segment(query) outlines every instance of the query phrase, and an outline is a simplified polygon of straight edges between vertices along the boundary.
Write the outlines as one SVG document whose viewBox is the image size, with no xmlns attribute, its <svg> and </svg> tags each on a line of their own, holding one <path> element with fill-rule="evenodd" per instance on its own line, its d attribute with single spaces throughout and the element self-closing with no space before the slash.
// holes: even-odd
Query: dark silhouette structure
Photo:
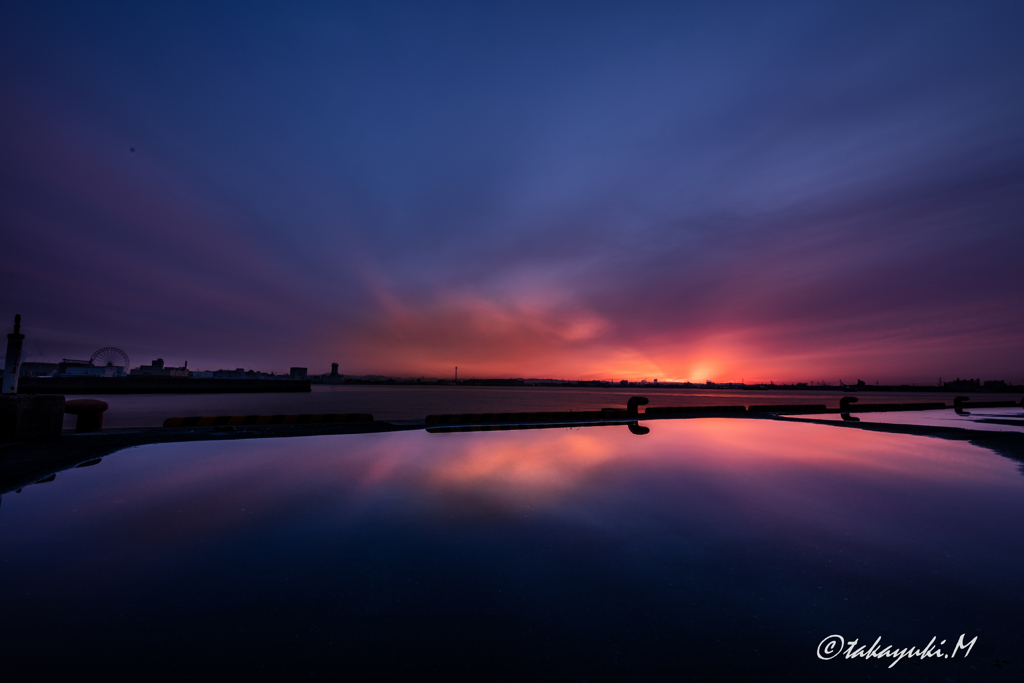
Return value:
<svg viewBox="0 0 1024 683">
<path fill-rule="evenodd" d="M 645 397 L 640 397 L 636 396 L 630 398 L 627 403 L 627 413 L 630 415 L 638 415 L 638 407 L 641 405 L 647 405 L 650 401 Z"/>
<path fill-rule="evenodd" d="M 7 335 L 8 340 L 6 353 L 4 374 L 1 393 L 6 394 L 16 394 L 20 371 L 22 346 L 25 336 L 20 331 L 21 315 L 15 315 L 13 332 Z"/>
<path fill-rule="evenodd" d="M 102 427 L 103 413 L 110 407 L 106 402 L 94 399 L 78 399 L 64 402 L 64 413 L 77 415 L 76 432 L 89 432 L 100 431 Z"/>
</svg>

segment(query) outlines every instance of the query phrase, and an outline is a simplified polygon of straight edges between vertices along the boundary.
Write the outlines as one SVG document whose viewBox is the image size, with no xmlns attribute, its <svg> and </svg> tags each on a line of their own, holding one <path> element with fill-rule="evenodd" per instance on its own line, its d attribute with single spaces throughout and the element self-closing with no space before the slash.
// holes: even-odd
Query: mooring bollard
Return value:
<svg viewBox="0 0 1024 683">
<path fill-rule="evenodd" d="M 106 402 L 94 399 L 77 399 L 65 402 L 65 413 L 77 415 L 75 432 L 89 432 L 98 431 L 102 429 L 103 413 L 109 407 Z"/>
<path fill-rule="evenodd" d="M 851 416 L 849 411 L 852 404 L 860 400 L 856 397 L 842 397 L 840 403 L 841 419 L 846 422 L 856 422 L 860 421 L 860 418 Z"/>
<path fill-rule="evenodd" d="M 627 403 L 627 413 L 630 415 L 638 415 L 638 405 L 647 405 L 650 401 L 645 397 L 635 397 L 630 398 Z"/>
</svg>

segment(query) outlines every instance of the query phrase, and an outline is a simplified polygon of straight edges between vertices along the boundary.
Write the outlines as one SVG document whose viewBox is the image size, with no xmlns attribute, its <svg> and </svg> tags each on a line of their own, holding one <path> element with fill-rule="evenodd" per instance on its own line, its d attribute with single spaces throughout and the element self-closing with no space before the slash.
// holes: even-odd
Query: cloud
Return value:
<svg viewBox="0 0 1024 683">
<path fill-rule="evenodd" d="M 1024 147 L 1018 7 L 754 5 L 635 7 L 578 13 L 563 8 L 352 10 L 338 6 L 315 14 L 248 9 L 244 26 L 231 7 L 159 13 L 20 8 L 6 27 L 1 78 L 10 104 L 0 110 L 0 217 L 13 258 L 0 273 L 0 315 L 23 313 L 40 355 L 60 359 L 114 343 L 138 357 L 189 358 L 191 366 L 321 367 L 343 358 L 345 372 L 445 376 L 455 364 L 481 375 L 783 380 L 874 375 L 890 381 L 923 381 L 939 374 L 1001 376 L 1019 372 L 1021 285 L 1016 258 L 1024 246 Z"/>
</svg>

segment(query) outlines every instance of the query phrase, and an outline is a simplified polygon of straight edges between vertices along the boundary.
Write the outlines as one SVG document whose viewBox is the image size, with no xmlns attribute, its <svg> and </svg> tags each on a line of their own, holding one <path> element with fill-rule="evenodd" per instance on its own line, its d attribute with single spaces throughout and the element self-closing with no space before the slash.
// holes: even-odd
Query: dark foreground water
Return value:
<svg viewBox="0 0 1024 683">
<path fill-rule="evenodd" d="M 651 434 L 634 436 L 624 426 L 503 432 L 434 434 L 424 432 L 147 446 L 110 455 L 97 466 L 63 472 L 55 480 L 3 496 L 0 512 L 0 648 L 6 680 L 166 679 L 489 680 L 1021 680 L 1024 624 L 1024 478 L 1018 463 L 962 442 L 766 420 L 704 419 L 650 422 Z M 949 654 L 961 634 L 978 639 L 967 658 L 911 660 L 818 659 L 818 644 L 833 633 L 865 644 L 924 647 L 935 636 Z"/>
</svg>

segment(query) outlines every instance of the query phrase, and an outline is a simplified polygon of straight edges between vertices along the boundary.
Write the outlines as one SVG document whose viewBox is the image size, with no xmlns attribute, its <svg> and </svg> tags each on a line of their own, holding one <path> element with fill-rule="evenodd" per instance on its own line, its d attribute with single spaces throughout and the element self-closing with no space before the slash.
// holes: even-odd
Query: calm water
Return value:
<svg viewBox="0 0 1024 683">
<path fill-rule="evenodd" d="M 965 409 L 958 413 L 953 409 L 920 411 L 908 411 L 852 414 L 860 421 L 868 423 L 950 427 L 986 431 L 1024 431 L 1024 410 L 1020 407 L 1003 408 Z M 842 414 L 813 415 L 813 419 L 836 421 L 844 421 Z"/>
<path fill-rule="evenodd" d="M 763 420 L 702 419 L 650 422 L 651 434 L 634 436 L 624 427 L 443 434 L 421 432 L 149 446 L 113 454 L 97 466 L 63 472 L 53 481 L 4 496 L 0 510 L 0 596 L 5 672 L 15 680 L 46 677 L 124 679 L 154 669 L 175 680 L 272 677 L 371 680 L 694 680 L 1020 680 L 1024 606 L 1024 477 L 1018 463 L 962 442 Z M 913 661 L 818 660 L 815 649 L 830 634 L 902 647 L 926 645 L 933 636 L 954 642 L 961 633 L 980 637 L 968 659 Z"/>
<path fill-rule="evenodd" d="M 625 407 L 629 396 L 646 395 L 651 401 L 650 406 L 789 404 L 796 403 L 825 404 L 830 408 L 838 408 L 840 399 L 851 394 L 817 391 L 746 391 L 695 389 L 654 389 L 646 387 L 610 388 L 426 386 L 318 386 L 309 393 L 181 395 L 96 395 L 111 405 L 103 420 L 106 428 L 161 426 L 165 418 L 210 415 L 298 414 L 368 412 L 382 420 L 422 419 L 432 413 L 512 412 L 570 410 L 595 410 L 605 407 Z M 859 393 L 861 403 L 942 402 L 951 405 L 956 393 Z M 1009 399 L 1020 401 L 1021 395 L 977 394 L 975 400 Z M 65 417 L 65 429 L 73 428 L 75 417 Z"/>
</svg>

